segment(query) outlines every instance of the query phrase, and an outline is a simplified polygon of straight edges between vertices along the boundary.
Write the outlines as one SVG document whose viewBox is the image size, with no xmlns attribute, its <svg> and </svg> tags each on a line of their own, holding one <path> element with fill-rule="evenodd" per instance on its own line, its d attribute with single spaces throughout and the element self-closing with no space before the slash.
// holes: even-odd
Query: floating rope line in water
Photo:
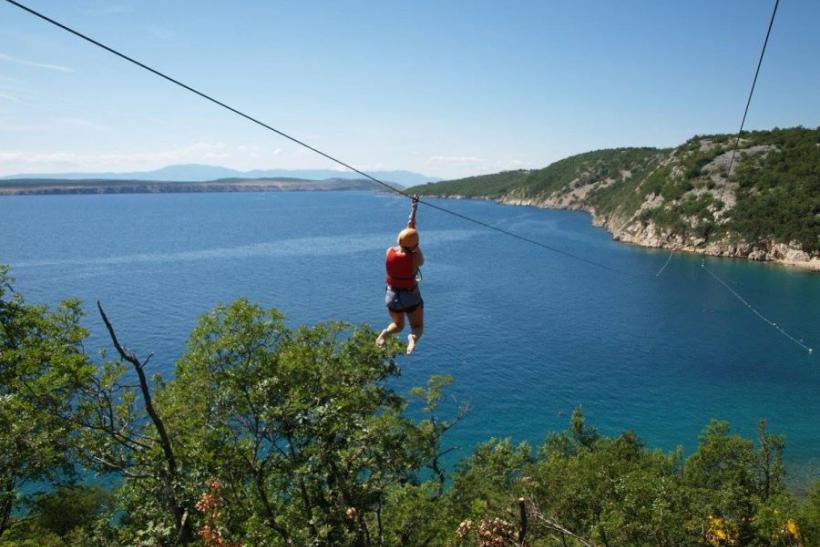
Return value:
<svg viewBox="0 0 820 547">
<path fill-rule="evenodd" d="M 669 255 L 666 261 L 656 274 L 655 278 L 656 277 L 659 277 L 663 272 L 666 268 L 670 262 L 673 256 L 674 251 L 670 251 Z"/>
<path fill-rule="evenodd" d="M 351 165 L 240 110 L 227 104 L 117 50 L 98 41 L 15 0 L 5 0 L 9 3 L 96 46 L 184 89 L 239 116 L 283 137 L 315 153 L 380 185 L 393 192 L 408 198 L 413 199 L 411 195 Z M 419 203 L 431 208 L 544 249 L 612 272 L 634 277 L 643 277 L 637 274 L 625 272 L 609 266 L 504 229 L 438 205 L 419 199 Z"/>
<path fill-rule="evenodd" d="M 796 338 L 775 322 L 766 317 L 734 289 L 709 269 L 705 267 L 705 262 L 702 261 L 701 268 L 716 280 L 722 285 L 754 314 L 760 319 L 779 332 L 793 342 L 811 354 L 813 353 L 813 348 L 803 343 L 803 341 Z"/>
</svg>

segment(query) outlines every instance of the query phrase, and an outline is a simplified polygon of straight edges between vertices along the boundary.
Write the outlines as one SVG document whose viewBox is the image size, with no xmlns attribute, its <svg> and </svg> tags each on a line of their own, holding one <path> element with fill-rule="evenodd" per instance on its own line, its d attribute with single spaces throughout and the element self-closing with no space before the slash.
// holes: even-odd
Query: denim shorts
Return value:
<svg viewBox="0 0 820 547">
<path fill-rule="evenodd" d="M 418 286 L 412 289 L 397 289 L 386 286 L 385 303 L 389 310 L 399 312 L 412 313 L 424 305 Z"/>
</svg>

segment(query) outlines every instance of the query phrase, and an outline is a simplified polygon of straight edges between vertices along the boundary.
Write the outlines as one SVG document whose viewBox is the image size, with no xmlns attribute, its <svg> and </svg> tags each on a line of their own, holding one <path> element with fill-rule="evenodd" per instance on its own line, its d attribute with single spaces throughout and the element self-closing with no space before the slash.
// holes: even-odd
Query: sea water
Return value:
<svg viewBox="0 0 820 547">
<path fill-rule="evenodd" d="M 581 406 L 590 423 L 609 435 L 633 428 L 650 447 L 695 449 L 698 435 L 711 418 L 728 419 L 736 432 L 754 437 L 759 418 L 767 418 L 770 431 L 787 435 L 786 459 L 793 477 L 820 478 L 820 350 L 811 355 L 758 318 L 701 268 L 702 257 L 677 253 L 657 279 L 669 253 L 619 244 L 581 213 L 506 206 L 484 201 L 441 200 L 440 205 L 619 270 L 621 274 L 570 259 L 421 206 L 418 220 L 426 262 L 421 286 L 425 304 L 425 333 L 415 356 L 399 358 L 402 374 L 394 386 L 404 392 L 435 374 L 450 374 L 456 379 L 442 412 L 452 414 L 458 404 L 469 404 L 469 413 L 446 437 L 443 445 L 459 447 L 453 457 L 464 457 L 475 444 L 496 436 L 539 444 L 549 431 L 566 429 L 572 409 Z M 255 193 L 25 196 L 0 197 L 0 263 L 11 264 L 17 288 L 31 302 L 54 304 L 72 296 L 83 300 L 92 337 L 88 346 L 112 349 L 93 304 L 102 301 L 122 341 L 139 355 L 155 352 L 150 372 L 170 376 L 198 316 L 217 304 L 243 297 L 283 312 L 292 326 L 334 319 L 382 328 L 388 322 L 383 303 L 384 253 L 406 221 L 409 201 L 385 194 L 356 192 Z M 774 322 L 812 347 L 820 347 L 820 274 L 737 260 L 705 258 L 705 265 Z"/>
</svg>

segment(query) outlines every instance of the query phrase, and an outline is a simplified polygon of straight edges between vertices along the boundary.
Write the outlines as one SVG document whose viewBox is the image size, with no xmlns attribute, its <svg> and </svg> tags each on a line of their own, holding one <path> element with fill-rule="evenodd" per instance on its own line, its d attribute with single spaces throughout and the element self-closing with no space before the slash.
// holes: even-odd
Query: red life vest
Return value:
<svg viewBox="0 0 820 547">
<path fill-rule="evenodd" d="M 414 254 L 397 251 L 392 247 L 388 249 L 386 257 L 386 270 L 387 274 L 385 280 L 386 284 L 397 289 L 413 289 L 416 285 L 415 274 L 416 276 L 415 259 Z"/>
</svg>

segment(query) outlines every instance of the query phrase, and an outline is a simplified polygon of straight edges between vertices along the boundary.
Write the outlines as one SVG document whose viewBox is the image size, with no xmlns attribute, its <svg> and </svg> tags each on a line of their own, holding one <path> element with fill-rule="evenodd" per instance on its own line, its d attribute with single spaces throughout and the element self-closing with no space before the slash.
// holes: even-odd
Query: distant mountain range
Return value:
<svg viewBox="0 0 820 547">
<path fill-rule="evenodd" d="M 295 179 L 312 180 L 343 179 L 347 180 L 362 179 L 361 175 L 353 172 L 326 169 L 322 170 L 288 170 L 280 169 L 241 171 L 219 166 L 199 164 L 181 164 L 167 166 L 156 170 L 139 172 L 62 173 L 24 174 L 0 177 L 0 180 L 21 179 L 78 180 L 118 180 L 203 182 L 224 179 Z M 439 181 L 443 179 L 408 171 L 396 170 L 392 171 L 372 171 L 367 173 L 385 182 L 395 183 L 402 186 L 409 186 Z"/>
</svg>

